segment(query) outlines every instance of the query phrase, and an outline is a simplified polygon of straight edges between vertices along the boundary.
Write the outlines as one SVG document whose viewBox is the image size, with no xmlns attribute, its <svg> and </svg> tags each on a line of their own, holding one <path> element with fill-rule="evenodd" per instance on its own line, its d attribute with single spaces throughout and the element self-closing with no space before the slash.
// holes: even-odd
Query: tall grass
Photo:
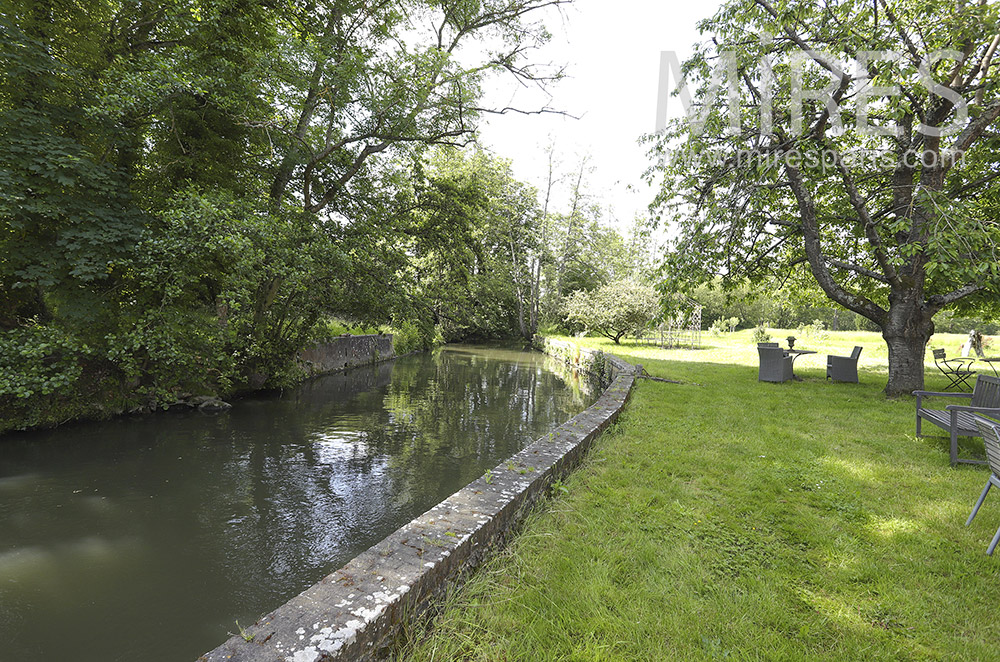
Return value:
<svg viewBox="0 0 1000 662">
<path fill-rule="evenodd" d="M 774 384 L 757 382 L 757 354 L 748 332 L 703 338 L 706 349 L 671 350 L 580 339 L 644 365 L 652 375 L 687 382 L 681 385 L 641 380 L 621 422 L 601 438 L 584 464 L 500 557 L 486 565 L 465 587 L 453 594 L 429 635 L 399 654 L 405 660 L 999 660 L 1000 558 L 986 557 L 985 548 L 1000 522 L 1000 496 L 991 495 L 971 528 L 963 524 L 988 476 L 982 467 L 949 467 L 946 437 L 915 438 L 913 399 L 885 399 L 885 345 L 875 333 L 831 333 L 823 339 L 798 338 L 796 346 L 821 352 L 798 359 L 795 368 L 805 381 Z M 825 353 L 847 354 L 855 344 L 863 345 L 859 385 L 825 381 Z M 953 355 L 964 336 L 934 338 Z M 928 371 L 928 389 L 946 384 Z M 783 344 L 788 333 L 771 334 Z"/>
</svg>

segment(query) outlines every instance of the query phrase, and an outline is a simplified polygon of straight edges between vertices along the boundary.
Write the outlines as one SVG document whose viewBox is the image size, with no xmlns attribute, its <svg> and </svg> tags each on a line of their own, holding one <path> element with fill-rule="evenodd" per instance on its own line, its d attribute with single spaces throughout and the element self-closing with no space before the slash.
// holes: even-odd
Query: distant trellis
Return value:
<svg viewBox="0 0 1000 662">
<path fill-rule="evenodd" d="M 658 326 L 644 330 L 641 335 L 635 336 L 638 343 L 656 345 L 663 348 L 680 347 L 697 348 L 701 341 L 702 306 L 685 296 Z"/>
</svg>

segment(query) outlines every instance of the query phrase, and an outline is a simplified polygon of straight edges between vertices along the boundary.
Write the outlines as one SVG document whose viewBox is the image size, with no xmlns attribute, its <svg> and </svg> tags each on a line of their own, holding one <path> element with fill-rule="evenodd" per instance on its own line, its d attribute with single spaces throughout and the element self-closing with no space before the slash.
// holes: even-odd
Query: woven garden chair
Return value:
<svg viewBox="0 0 1000 662">
<path fill-rule="evenodd" d="M 836 381 L 859 383 L 857 366 L 862 347 L 855 345 L 850 357 L 846 357 L 830 355 L 827 356 L 827 369 L 826 378 Z"/>
<path fill-rule="evenodd" d="M 969 378 L 976 374 L 976 371 L 971 369 L 973 359 L 969 358 L 963 358 L 947 359 L 945 349 L 933 349 L 932 352 L 936 367 L 951 381 L 945 388 L 946 391 L 954 386 L 957 390 L 972 389 L 972 385 L 968 383 Z"/>
<path fill-rule="evenodd" d="M 1000 429 L 997 422 L 975 415 L 975 421 L 978 428 L 983 437 L 989 466 L 991 472 L 986 484 L 965 525 L 969 526 L 978 512 L 992 486 L 1000 487 Z M 1000 539 L 1000 529 L 999 527 L 987 549 L 987 554 L 992 555 Z"/>
<path fill-rule="evenodd" d="M 757 345 L 760 361 L 758 381 L 783 382 L 793 378 L 792 357 L 775 343 L 773 347 L 762 344 Z"/>
</svg>

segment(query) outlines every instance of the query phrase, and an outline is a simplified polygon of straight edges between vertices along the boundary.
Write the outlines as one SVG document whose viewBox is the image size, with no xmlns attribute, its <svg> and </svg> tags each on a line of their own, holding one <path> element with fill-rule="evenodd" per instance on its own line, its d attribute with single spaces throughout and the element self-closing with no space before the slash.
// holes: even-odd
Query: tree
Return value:
<svg viewBox="0 0 1000 662">
<path fill-rule="evenodd" d="M 626 237 L 609 223 L 602 208 L 588 188 L 587 175 L 593 170 L 589 156 L 582 157 L 570 172 L 560 175 L 557 170 L 554 146 L 546 148 L 548 168 L 543 198 L 542 242 L 546 248 L 536 266 L 536 281 L 541 287 L 539 296 L 547 323 L 558 323 L 565 317 L 561 306 L 567 295 L 579 290 L 592 290 L 616 280 L 646 279 L 650 254 L 648 238 L 637 221 L 630 227 Z M 565 180 L 569 188 L 566 210 L 553 209 L 552 197 L 557 184 Z"/>
<path fill-rule="evenodd" d="M 579 290 L 569 295 L 564 302 L 565 315 L 568 321 L 582 325 L 589 331 L 594 331 L 612 340 L 615 344 L 619 344 L 622 337 L 628 333 L 640 330 L 650 323 L 660 311 L 660 298 L 653 287 L 628 280 L 612 282 L 593 291 Z"/>
<path fill-rule="evenodd" d="M 577 290 L 591 290 L 607 283 L 613 278 L 609 268 L 607 248 L 619 248 L 623 243 L 617 232 L 601 225 L 602 211 L 588 187 L 587 175 L 593 171 L 589 155 L 582 156 L 574 170 L 563 177 L 569 184 L 568 209 L 563 212 L 550 210 L 545 219 L 550 258 L 548 262 L 545 276 L 548 298 L 547 311 L 550 318 L 558 316 L 558 307 L 565 296 Z M 553 184 L 551 171 L 549 177 L 549 189 Z M 610 253 L 617 254 L 621 252 L 613 249 Z"/>
<path fill-rule="evenodd" d="M 382 0 L 373 3 L 343 0 L 314 0 L 295 4 L 288 30 L 285 79 L 274 88 L 276 117 L 263 125 L 276 139 L 270 194 L 274 204 L 290 198 L 311 212 L 350 217 L 367 192 L 367 181 L 393 163 L 378 156 L 405 153 L 414 146 L 469 143 L 483 113 L 516 111 L 512 108 L 487 108 L 480 105 L 481 87 L 494 73 L 508 73 L 524 84 L 542 85 L 562 74 L 526 61 L 527 55 L 549 38 L 544 26 L 533 18 L 540 10 L 566 4 L 570 0 Z M 477 40 L 484 47 L 463 51 L 462 46 Z"/>
<path fill-rule="evenodd" d="M 537 327 L 537 304 L 532 278 L 540 249 L 539 230 L 540 214 L 536 191 L 514 178 L 509 162 L 480 149 L 472 151 L 446 147 L 435 150 L 426 167 L 420 167 L 415 174 L 414 195 L 409 225 L 402 230 L 406 239 L 402 244 L 412 257 L 409 280 L 414 284 L 413 294 L 425 302 L 446 329 L 445 338 L 521 336 L 530 340 Z"/>
<path fill-rule="evenodd" d="M 680 234 L 664 264 L 671 281 L 679 287 L 722 273 L 729 280 L 775 281 L 804 269 L 829 299 L 877 324 L 889 348 L 889 376 L 885 391 L 890 397 L 923 388 L 924 355 L 936 312 L 954 305 L 972 305 L 1000 291 L 1000 264 L 997 259 L 1000 229 L 995 219 L 1000 195 L 1000 143 L 992 129 L 1000 115 L 1000 74 L 994 60 L 1000 29 L 997 4 L 984 2 L 932 3 L 915 0 L 833 0 L 829 2 L 732 0 L 700 27 L 715 34 L 683 68 L 697 88 L 691 120 L 673 122 L 653 151 L 664 160 L 650 171 L 663 182 L 654 206 L 660 217 L 678 222 Z M 713 77 L 728 82 L 729 103 L 718 102 Z"/>
<path fill-rule="evenodd" d="M 430 146 L 471 142 L 481 116 L 518 109 L 483 107 L 481 91 L 497 74 L 542 87 L 562 72 L 531 63 L 531 53 L 549 38 L 539 16 L 571 0 L 156 0 L 65 2 L 61 0 L 7 0 L 0 15 L 0 325 L 18 356 L 37 355 L 41 364 L 74 367 L 66 357 L 86 357 L 84 377 L 67 367 L 67 379 L 91 383 L 98 394 L 144 391 L 156 402 L 169 402 L 173 393 L 255 386 L 282 375 L 321 314 L 341 313 L 372 323 L 410 314 L 414 303 L 401 295 L 412 256 L 406 253 L 412 167 Z M 519 230 L 509 223 L 504 232 L 481 242 L 493 254 L 521 251 Z M 432 240 L 445 247 L 453 238 L 439 233 Z M 0 409 L 11 393 L 0 388 Z"/>
</svg>

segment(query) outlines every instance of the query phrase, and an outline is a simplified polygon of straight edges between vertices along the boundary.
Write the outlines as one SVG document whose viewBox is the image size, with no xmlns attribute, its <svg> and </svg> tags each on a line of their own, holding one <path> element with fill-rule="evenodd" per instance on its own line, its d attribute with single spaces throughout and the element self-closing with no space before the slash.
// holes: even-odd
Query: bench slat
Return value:
<svg viewBox="0 0 1000 662">
<path fill-rule="evenodd" d="M 956 427 L 952 429 L 951 411 L 941 410 L 918 407 L 917 412 L 917 434 L 920 435 L 921 420 L 926 420 L 943 429 L 951 435 L 950 458 L 953 465 L 958 462 L 973 462 L 969 460 L 962 460 L 958 459 L 957 436 L 976 437 L 981 436 L 974 419 L 974 412 L 964 411 L 956 412 Z M 988 409 L 1000 409 L 1000 378 L 979 374 L 973 390 L 970 406 Z M 921 396 L 917 394 L 918 404 L 921 400 Z"/>
<path fill-rule="evenodd" d="M 918 412 L 920 417 L 948 431 L 951 429 L 951 412 L 940 410 L 934 410 L 922 408 Z M 974 422 L 973 415 L 968 412 L 957 412 L 957 417 L 958 427 L 957 434 L 960 436 L 980 436 Z"/>
</svg>

